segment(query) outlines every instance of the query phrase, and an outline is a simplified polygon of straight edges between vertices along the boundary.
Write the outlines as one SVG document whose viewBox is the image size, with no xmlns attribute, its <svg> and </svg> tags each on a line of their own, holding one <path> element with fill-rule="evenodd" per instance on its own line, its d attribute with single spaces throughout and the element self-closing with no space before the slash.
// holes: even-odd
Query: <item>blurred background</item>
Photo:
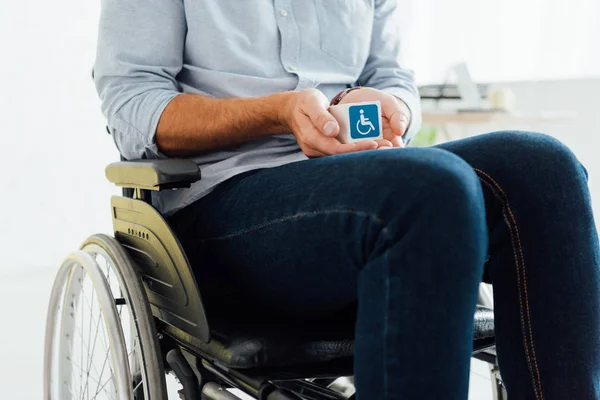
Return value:
<svg viewBox="0 0 600 400">
<path fill-rule="evenodd" d="M 0 302 L 4 329 L 0 330 L 0 354 L 5 361 L 0 366 L 0 392 L 11 398 L 34 399 L 41 397 L 43 335 L 47 302 L 52 281 L 62 258 L 92 233 L 111 232 L 109 196 L 119 192 L 104 179 L 104 166 L 119 157 L 110 136 L 106 134 L 97 96 L 91 79 L 100 1 L 59 1 L 21 0 L 0 4 L 0 88 L 1 157 L 0 238 L 3 259 L 0 271 Z M 414 70 L 423 96 L 425 126 L 415 144 L 424 145 L 501 129 L 521 129 L 541 131 L 555 136 L 570 146 L 588 169 L 595 211 L 600 213 L 600 157 L 596 154 L 600 143 L 600 117 L 598 96 L 600 92 L 600 0 L 399 0 L 405 66 Z M 485 373 L 474 369 L 472 399 L 487 399 Z"/>
</svg>

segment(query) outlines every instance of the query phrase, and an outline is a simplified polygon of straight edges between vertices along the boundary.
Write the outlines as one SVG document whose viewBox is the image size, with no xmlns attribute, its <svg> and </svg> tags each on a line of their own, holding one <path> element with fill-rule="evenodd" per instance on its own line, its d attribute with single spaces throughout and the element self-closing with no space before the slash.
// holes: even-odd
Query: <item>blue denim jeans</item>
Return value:
<svg viewBox="0 0 600 400">
<path fill-rule="evenodd" d="M 355 379 L 358 399 L 467 399 L 474 312 L 479 284 L 485 275 L 493 282 L 499 364 L 511 399 L 534 400 L 600 399 L 600 287 L 598 239 L 591 208 L 586 171 L 566 146 L 548 136 L 524 132 L 498 132 L 427 148 L 379 150 L 314 159 L 246 173 L 221 184 L 215 191 L 170 218 L 195 268 L 201 290 L 215 295 L 205 295 L 208 309 L 230 302 L 232 292 L 244 304 L 300 318 L 333 315 L 358 302 L 355 335 Z"/>
</svg>

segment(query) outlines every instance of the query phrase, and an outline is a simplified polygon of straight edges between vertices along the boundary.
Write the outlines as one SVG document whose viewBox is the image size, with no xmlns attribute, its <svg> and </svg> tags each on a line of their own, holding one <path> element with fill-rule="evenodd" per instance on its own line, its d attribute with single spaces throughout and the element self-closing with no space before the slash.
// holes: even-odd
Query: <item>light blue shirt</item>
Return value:
<svg viewBox="0 0 600 400">
<path fill-rule="evenodd" d="M 165 157 L 157 147 L 155 137 L 158 121 L 167 104 L 180 93 L 190 93 L 219 98 L 264 96 L 278 92 L 317 88 L 330 98 L 346 87 L 359 84 L 383 90 L 403 100 L 411 110 L 412 118 L 405 140 L 409 140 L 420 129 L 421 121 L 420 103 L 412 72 L 402 68 L 398 60 L 400 42 L 397 33 L 397 0 L 103 0 L 95 72 L 95 80 L 109 128 L 121 153 L 128 159 Z M 207 194 L 219 183 L 244 171 L 306 160 L 292 134 L 274 136 L 227 150 L 203 154 L 193 158 L 202 169 L 202 179 L 188 189 L 162 192 L 154 197 L 155 206 L 167 216 Z"/>
</svg>

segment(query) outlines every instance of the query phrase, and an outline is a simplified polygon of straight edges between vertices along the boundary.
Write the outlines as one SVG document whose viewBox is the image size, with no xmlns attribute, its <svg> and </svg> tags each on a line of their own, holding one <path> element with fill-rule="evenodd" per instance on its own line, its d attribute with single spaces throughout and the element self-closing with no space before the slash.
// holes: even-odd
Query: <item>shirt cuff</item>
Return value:
<svg viewBox="0 0 600 400">
<path fill-rule="evenodd" d="M 422 118 L 420 97 L 411 91 L 407 89 L 399 87 L 391 87 L 382 89 L 380 89 L 384 92 L 394 96 L 403 101 L 409 109 L 411 113 L 411 118 L 405 134 L 403 137 L 404 144 L 408 144 L 420 130 L 422 126 Z"/>
<path fill-rule="evenodd" d="M 148 92 L 145 96 L 141 96 L 130 102 L 115 114 L 109 124 L 116 143 L 121 153 L 129 160 L 145 158 L 153 159 L 166 157 L 160 152 L 156 143 L 156 132 L 159 121 L 167 105 L 180 93 L 172 91 L 157 90 Z"/>
</svg>

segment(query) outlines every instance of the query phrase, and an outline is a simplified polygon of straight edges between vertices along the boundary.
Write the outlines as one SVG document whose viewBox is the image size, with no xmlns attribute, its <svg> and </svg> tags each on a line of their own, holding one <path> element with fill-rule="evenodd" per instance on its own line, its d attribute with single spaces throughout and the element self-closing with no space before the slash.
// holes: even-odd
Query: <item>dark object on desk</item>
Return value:
<svg viewBox="0 0 600 400">
<path fill-rule="evenodd" d="M 457 85 L 425 85 L 419 87 L 419 91 L 421 99 L 444 100 L 457 100 L 461 99 L 461 97 Z M 488 85 L 482 84 L 477 85 L 480 93 L 482 93 L 482 99 L 485 99 L 487 91 Z"/>
</svg>

